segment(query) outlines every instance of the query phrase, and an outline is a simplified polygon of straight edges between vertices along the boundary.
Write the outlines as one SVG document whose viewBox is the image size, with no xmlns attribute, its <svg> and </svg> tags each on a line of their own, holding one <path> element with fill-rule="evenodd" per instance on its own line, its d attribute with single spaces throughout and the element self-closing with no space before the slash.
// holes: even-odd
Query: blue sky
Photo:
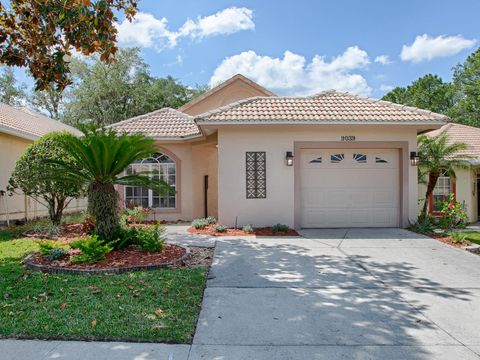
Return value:
<svg viewBox="0 0 480 360">
<path fill-rule="evenodd" d="M 140 0 L 139 12 L 134 24 L 120 24 L 120 46 L 141 46 L 142 55 L 149 65 L 153 74 L 159 76 L 171 75 L 189 85 L 209 83 L 213 85 L 239 71 L 275 92 L 284 95 L 306 95 L 331 88 L 380 97 L 391 87 L 404 86 L 426 73 L 438 74 L 446 80 L 451 80 L 451 68 L 480 46 L 480 28 L 478 24 L 480 1 L 406 0 L 399 1 L 373 0 L 308 1 L 264 0 L 260 1 Z"/>
</svg>

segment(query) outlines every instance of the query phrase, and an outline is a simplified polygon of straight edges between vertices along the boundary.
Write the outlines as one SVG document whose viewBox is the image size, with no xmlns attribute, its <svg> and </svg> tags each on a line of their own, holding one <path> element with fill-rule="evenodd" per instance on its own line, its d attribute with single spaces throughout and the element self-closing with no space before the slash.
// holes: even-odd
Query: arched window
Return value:
<svg viewBox="0 0 480 360">
<path fill-rule="evenodd" d="M 168 156 L 162 153 L 158 153 L 153 156 L 134 163 L 127 168 L 126 173 L 129 174 L 145 171 L 153 171 L 157 172 L 149 175 L 149 176 L 156 179 L 164 181 L 174 189 L 176 189 L 176 179 L 177 175 L 176 162 Z M 161 195 L 149 189 L 140 187 L 125 186 L 125 202 L 127 206 L 139 206 L 151 208 L 169 209 L 176 208 L 176 194 L 172 192 Z"/>
</svg>

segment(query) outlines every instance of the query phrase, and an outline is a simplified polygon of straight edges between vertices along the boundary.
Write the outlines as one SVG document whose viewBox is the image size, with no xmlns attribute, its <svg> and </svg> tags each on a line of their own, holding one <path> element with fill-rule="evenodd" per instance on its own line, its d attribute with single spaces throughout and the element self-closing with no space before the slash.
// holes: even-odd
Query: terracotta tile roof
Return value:
<svg viewBox="0 0 480 360">
<path fill-rule="evenodd" d="M 180 138 L 200 136 L 201 134 L 199 127 L 195 123 L 192 117 L 177 110 L 170 108 L 162 108 L 162 109 L 119 122 L 110 126 L 108 126 L 118 132 L 135 133 L 142 133 L 148 136 L 161 139 L 164 138 Z"/>
<path fill-rule="evenodd" d="M 0 102 L 0 131 L 31 140 L 34 140 L 48 133 L 56 131 L 67 131 L 77 135 L 81 135 L 80 131 L 68 125 L 50 118 L 24 107 L 20 108 L 11 106 Z"/>
<path fill-rule="evenodd" d="M 460 124 L 452 123 L 448 123 L 439 129 L 428 132 L 426 135 L 432 137 L 436 137 L 443 133 L 446 133 L 448 137 L 448 144 L 459 143 L 463 143 L 467 145 L 467 149 L 459 151 L 458 154 L 460 156 L 465 155 L 469 158 L 469 162 L 474 162 L 480 163 L 480 128 Z"/>
<path fill-rule="evenodd" d="M 197 124 L 210 123 L 243 123 L 247 122 L 256 123 L 260 122 L 283 123 L 349 123 L 353 122 L 368 123 L 415 123 L 420 122 L 441 124 L 451 119 L 446 116 L 428 111 L 388 102 L 335 91 L 326 91 L 312 97 L 256 97 L 243 100 L 200 115 L 196 118 Z"/>
</svg>

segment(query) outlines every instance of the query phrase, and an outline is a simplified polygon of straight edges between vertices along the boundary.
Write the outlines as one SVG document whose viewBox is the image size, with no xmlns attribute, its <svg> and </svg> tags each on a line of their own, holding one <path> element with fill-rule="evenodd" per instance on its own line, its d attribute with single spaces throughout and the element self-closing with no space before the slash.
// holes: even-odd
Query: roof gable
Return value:
<svg viewBox="0 0 480 360">
<path fill-rule="evenodd" d="M 231 124 L 248 123 L 286 123 L 291 124 L 314 123 L 323 123 L 327 124 L 338 123 L 417 123 L 441 125 L 450 120 L 447 116 L 428 111 L 388 102 L 335 91 L 326 91 L 310 97 L 258 97 L 241 100 L 223 107 L 207 112 L 195 118 L 198 124 L 221 123 Z"/>
<path fill-rule="evenodd" d="M 195 123 L 192 117 L 177 110 L 170 108 L 163 108 L 158 110 L 119 122 L 108 127 L 118 132 L 133 133 L 140 133 L 158 139 L 181 139 L 201 136 L 201 132 L 199 128 Z"/>
<path fill-rule="evenodd" d="M 0 132 L 6 133 L 26 139 L 31 140 L 35 140 L 51 132 L 60 131 L 67 131 L 78 136 L 82 133 L 73 127 L 33 111 L 27 108 L 18 108 L 0 102 Z"/>
<path fill-rule="evenodd" d="M 238 74 L 223 82 L 205 93 L 179 108 L 179 110 L 188 114 L 194 116 L 243 99 L 259 96 L 266 96 L 264 97 L 276 96 L 273 93 L 251 80 L 240 74 Z"/>
</svg>

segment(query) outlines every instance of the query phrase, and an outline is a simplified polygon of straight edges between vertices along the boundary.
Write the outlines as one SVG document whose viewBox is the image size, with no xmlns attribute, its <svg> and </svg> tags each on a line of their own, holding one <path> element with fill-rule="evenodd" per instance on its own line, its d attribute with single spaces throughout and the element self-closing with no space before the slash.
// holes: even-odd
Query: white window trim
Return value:
<svg viewBox="0 0 480 360">
<path fill-rule="evenodd" d="M 162 210 L 166 211 L 171 210 L 176 210 L 178 207 L 178 203 L 179 199 L 178 194 L 178 185 L 177 187 L 178 179 L 178 170 L 177 161 L 169 155 L 162 152 L 158 152 L 154 157 L 144 159 L 140 162 L 129 165 L 129 167 L 137 165 L 142 167 L 148 166 L 148 171 L 152 171 L 152 165 L 159 166 L 166 165 L 167 173 L 167 177 L 169 174 L 167 169 L 171 166 L 175 166 L 175 181 L 174 188 L 176 192 L 173 196 L 175 197 L 175 207 L 153 207 L 153 190 L 148 189 L 148 208 L 155 210 Z M 142 163 L 147 159 L 160 157 L 162 155 L 167 156 L 173 163 L 163 163 L 159 162 L 155 164 L 149 163 Z M 125 205 L 128 201 L 126 192 L 128 187 L 135 188 L 135 186 L 131 186 L 125 185 L 123 191 Z M 125 170 L 123 174 L 127 175 L 127 170 Z M 161 196 L 158 197 L 161 198 Z M 159 202 L 160 205 L 160 199 Z"/>
</svg>

